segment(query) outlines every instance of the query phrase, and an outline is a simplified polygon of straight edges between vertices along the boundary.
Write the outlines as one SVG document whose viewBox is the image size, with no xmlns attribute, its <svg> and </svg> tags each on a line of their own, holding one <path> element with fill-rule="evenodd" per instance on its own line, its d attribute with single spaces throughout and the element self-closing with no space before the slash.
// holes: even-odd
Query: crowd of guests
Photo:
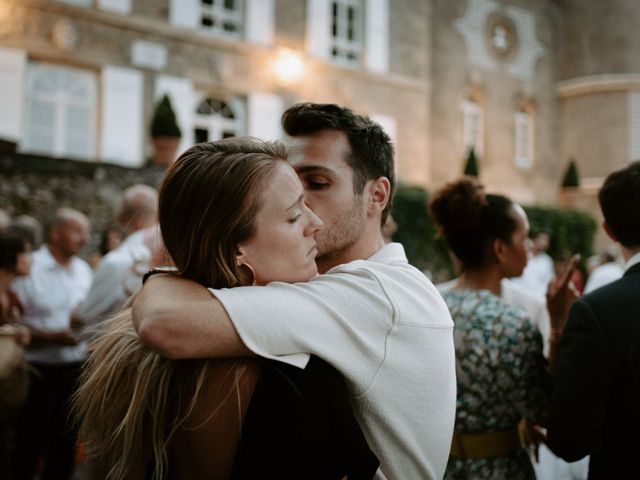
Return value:
<svg viewBox="0 0 640 480">
<path fill-rule="evenodd" d="M 585 478 L 632 478 L 634 442 L 621 442 L 639 426 L 640 300 L 640 161 L 608 176 L 599 194 L 606 232 L 620 247 L 625 266 L 609 256 L 589 261 L 590 271 L 584 289 L 574 255 L 555 263 L 546 252 L 552 239 L 547 231 L 531 237 L 526 212 L 509 198 L 489 192 L 474 178 L 460 178 L 437 190 L 427 208 L 459 265 L 459 277 L 436 287 L 407 261 L 402 245 L 391 241 L 397 226 L 389 214 L 394 187 L 393 145 L 378 124 L 337 105 L 297 104 L 284 113 L 282 124 L 291 139 L 289 146 L 240 137 L 188 148 L 169 168 L 159 191 L 141 184 L 125 189 L 113 224 L 106 229 L 92 267 L 80 257 L 90 228 L 89 218 L 70 207 L 55 210 L 44 230 L 31 216 L 9 217 L 0 210 L 0 477 L 11 479 L 67 479 L 73 474 L 79 441 L 86 450 L 85 474 L 89 479 L 122 478 L 512 479 L 557 478 L 559 466 L 536 466 L 539 445 L 569 462 L 591 456 Z"/>
</svg>

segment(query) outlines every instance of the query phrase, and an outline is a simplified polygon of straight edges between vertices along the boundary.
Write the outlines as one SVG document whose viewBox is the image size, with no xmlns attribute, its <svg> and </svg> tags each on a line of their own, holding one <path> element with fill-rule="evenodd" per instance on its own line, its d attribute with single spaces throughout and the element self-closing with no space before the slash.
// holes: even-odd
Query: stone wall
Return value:
<svg viewBox="0 0 640 480">
<path fill-rule="evenodd" d="M 472 100 L 480 105 L 484 116 L 483 150 L 479 155 L 480 180 L 491 190 L 506 194 L 523 203 L 555 204 L 563 164 L 559 158 L 559 129 L 556 84 L 557 8 L 550 2 L 498 2 L 487 0 L 437 1 L 434 16 L 434 34 L 432 81 L 433 90 L 431 115 L 433 172 L 432 177 L 436 187 L 462 174 L 466 154 L 463 144 L 463 101 Z M 526 107 L 532 114 L 534 125 L 534 154 L 532 168 L 521 168 L 515 165 L 515 113 Z M 512 22 L 516 31 L 512 55 L 503 58 L 493 53 L 487 30 L 490 18 L 500 15 Z"/>
<path fill-rule="evenodd" d="M 77 209 L 87 215 L 91 222 L 91 232 L 90 239 L 83 252 L 83 257 L 96 251 L 99 244 L 101 232 L 109 223 L 113 222 L 115 213 L 118 207 L 121 193 L 125 188 L 137 183 L 142 183 L 158 188 L 164 175 L 164 170 L 156 166 L 150 166 L 140 169 L 133 169 L 112 165 L 9 153 L 0 154 L 0 207 L 12 216 L 27 214 L 33 216 L 45 226 L 54 209 L 65 206 Z"/>
</svg>

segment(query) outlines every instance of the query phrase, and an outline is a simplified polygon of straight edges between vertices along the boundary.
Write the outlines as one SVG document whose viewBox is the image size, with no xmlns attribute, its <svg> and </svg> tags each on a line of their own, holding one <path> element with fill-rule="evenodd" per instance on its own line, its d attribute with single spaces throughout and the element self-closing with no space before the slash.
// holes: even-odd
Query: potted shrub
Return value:
<svg viewBox="0 0 640 480">
<path fill-rule="evenodd" d="M 574 159 L 571 159 L 564 174 L 561 185 L 559 200 L 560 205 L 565 208 L 576 208 L 580 194 L 580 178 L 577 165 Z"/>
<path fill-rule="evenodd" d="M 169 165 L 174 161 L 181 136 L 181 131 L 177 123 L 175 114 L 168 96 L 164 95 L 162 99 L 156 104 L 151 123 L 150 131 L 154 152 L 154 163 L 161 166 L 165 167 Z"/>
</svg>

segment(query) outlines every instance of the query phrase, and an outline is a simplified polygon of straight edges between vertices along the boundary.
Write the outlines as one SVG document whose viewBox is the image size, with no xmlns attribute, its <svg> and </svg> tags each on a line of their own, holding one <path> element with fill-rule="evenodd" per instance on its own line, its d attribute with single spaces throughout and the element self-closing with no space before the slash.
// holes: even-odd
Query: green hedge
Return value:
<svg viewBox="0 0 640 480">
<path fill-rule="evenodd" d="M 410 263 L 422 270 L 428 270 L 436 283 L 453 277 L 453 267 L 444 241 L 437 237 L 434 223 L 427 214 L 428 193 L 423 188 L 400 185 L 395 196 L 392 214 L 399 228 L 392 239 L 403 244 Z M 568 210 L 538 206 L 524 208 L 529 218 L 532 233 L 544 230 L 551 235 L 551 243 L 549 253 L 553 258 L 558 258 L 570 253 L 581 253 L 583 261 L 592 254 L 592 245 L 597 226 L 596 222 L 589 214 Z"/>
<path fill-rule="evenodd" d="M 568 256 L 575 253 L 580 253 L 583 261 L 593 254 L 593 241 L 597 228 L 597 221 L 588 214 L 571 210 L 532 206 L 524 208 L 530 221 L 530 229 L 532 234 L 542 231 L 549 233 L 551 240 L 548 254 L 555 259 Z"/>
<path fill-rule="evenodd" d="M 417 187 L 400 186 L 397 190 L 392 209 L 392 214 L 399 228 L 392 239 L 403 244 L 410 263 L 421 270 L 428 270 L 435 276 L 434 280 L 443 280 L 453 275 L 453 268 L 450 260 L 445 242 L 436 235 L 437 231 L 434 223 L 427 215 L 428 194 L 424 189 Z"/>
</svg>

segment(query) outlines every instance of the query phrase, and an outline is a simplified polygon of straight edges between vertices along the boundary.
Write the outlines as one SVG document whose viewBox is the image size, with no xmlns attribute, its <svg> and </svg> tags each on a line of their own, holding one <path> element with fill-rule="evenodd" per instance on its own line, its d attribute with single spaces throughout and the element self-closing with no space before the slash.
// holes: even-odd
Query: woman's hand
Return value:
<svg viewBox="0 0 640 480">
<path fill-rule="evenodd" d="M 543 428 L 536 425 L 527 420 L 523 420 L 518 424 L 518 429 L 522 444 L 532 450 L 536 463 L 539 461 L 539 447 L 540 443 L 544 443 L 546 440 L 546 434 Z"/>
<path fill-rule="evenodd" d="M 573 255 L 562 274 L 550 282 L 546 296 L 546 301 L 551 323 L 551 339 L 557 341 L 562 333 L 571 306 L 580 295 L 574 285 L 571 283 L 571 279 L 576 269 L 580 256 L 578 255 Z"/>
</svg>

